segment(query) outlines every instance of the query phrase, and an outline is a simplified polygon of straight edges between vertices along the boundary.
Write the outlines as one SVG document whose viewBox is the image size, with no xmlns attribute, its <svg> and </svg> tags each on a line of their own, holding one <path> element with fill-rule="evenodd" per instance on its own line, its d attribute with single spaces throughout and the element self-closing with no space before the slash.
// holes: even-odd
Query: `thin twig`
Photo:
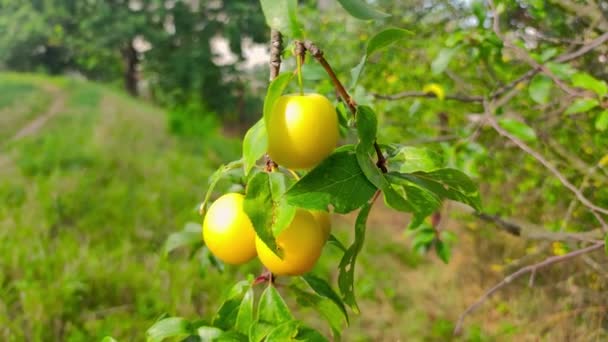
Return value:
<svg viewBox="0 0 608 342">
<path fill-rule="evenodd" d="M 317 61 L 323 67 L 335 86 L 336 90 L 344 102 L 349 108 L 354 117 L 356 115 L 357 109 L 357 105 L 355 101 L 348 93 L 323 55 L 323 51 L 310 41 L 304 41 L 303 44 L 306 49 Z M 377 156 L 376 166 L 384 173 L 388 172 L 386 165 L 386 159 L 376 141 L 374 141 L 374 146 Z"/>
<path fill-rule="evenodd" d="M 389 100 L 395 100 L 412 97 L 436 98 L 437 96 L 432 93 L 427 93 L 419 91 L 404 91 L 402 92 L 388 95 L 375 93 L 371 93 L 371 95 L 378 99 Z M 445 99 L 471 103 L 479 103 L 483 102 L 483 96 L 467 96 L 461 95 L 455 94 L 457 95 L 445 95 Z"/>
<path fill-rule="evenodd" d="M 495 130 L 501 135 L 507 138 L 517 145 L 521 149 L 533 157 L 555 175 L 565 187 L 569 189 L 578 198 L 581 203 L 593 211 L 596 211 L 603 214 L 608 214 L 608 209 L 600 207 L 594 204 L 573 184 L 551 163 L 547 160 L 539 153 L 537 152 L 521 140 L 508 132 L 497 123 L 496 119 L 490 114 L 492 113 L 488 111 L 485 116 L 487 121 L 490 125 Z"/>
<path fill-rule="evenodd" d="M 598 243 L 563 255 L 550 257 L 541 262 L 524 267 L 512 274 L 506 277 L 501 281 L 482 295 L 478 300 L 467 308 L 460 316 L 455 327 L 454 332 L 455 335 L 459 335 L 462 331 L 462 327 L 464 322 L 465 317 L 471 313 L 479 307 L 495 293 L 518 278 L 528 273 L 535 273 L 541 269 L 551 265 L 569 260 L 577 257 L 600 249 L 604 247 L 604 242 L 598 242 Z"/>
</svg>

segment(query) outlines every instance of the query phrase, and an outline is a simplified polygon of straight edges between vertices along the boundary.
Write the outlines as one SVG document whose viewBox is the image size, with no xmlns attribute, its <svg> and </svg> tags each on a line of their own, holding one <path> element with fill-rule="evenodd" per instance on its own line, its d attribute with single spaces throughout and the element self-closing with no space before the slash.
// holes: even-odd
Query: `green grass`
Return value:
<svg viewBox="0 0 608 342">
<path fill-rule="evenodd" d="M 3 113 L 16 113 L 22 104 L 3 95 L 10 93 L 12 98 L 26 98 L 35 94 L 51 95 L 41 85 L 55 85 L 66 99 L 64 108 L 36 134 L 11 143 L 0 152 L 8 161 L 0 170 L 0 311 L 0 341 L 32 341 L 93 341 L 109 334 L 125 340 L 141 340 L 145 331 L 160 314 L 167 312 L 192 315 L 209 311 L 206 302 L 221 290 L 207 285 L 228 275 L 211 274 L 203 280 L 199 275 L 198 266 L 188 261 L 168 262 L 160 258 L 159 251 L 166 236 L 188 221 L 199 220 L 194 208 L 201 198 L 208 176 L 223 157 L 234 158 L 238 151 L 238 142 L 212 134 L 198 141 L 179 141 L 168 134 L 165 127 L 165 116 L 162 111 L 91 84 L 77 81 L 46 82 L 38 77 L 9 75 L 0 77 L 0 93 Z M 12 120 L 7 132 L 16 132 L 27 120 Z"/>
</svg>

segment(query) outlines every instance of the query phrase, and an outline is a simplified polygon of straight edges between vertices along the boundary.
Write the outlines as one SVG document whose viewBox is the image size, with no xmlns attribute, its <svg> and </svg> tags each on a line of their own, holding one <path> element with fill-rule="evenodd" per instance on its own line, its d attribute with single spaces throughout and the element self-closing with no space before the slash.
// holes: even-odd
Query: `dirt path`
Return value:
<svg viewBox="0 0 608 342">
<path fill-rule="evenodd" d="M 0 144 L 0 170 L 6 166 L 12 161 L 8 154 L 1 151 L 1 148 L 7 144 L 35 134 L 53 117 L 64 109 L 66 97 L 64 93 L 57 86 L 49 85 L 42 86 L 44 90 L 51 94 L 53 101 L 46 111 L 26 124 L 3 144 Z"/>
<path fill-rule="evenodd" d="M 38 132 L 46 123 L 50 119 L 64 109 L 65 105 L 65 95 L 59 88 L 55 86 L 48 85 L 43 88 L 50 93 L 53 98 L 53 102 L 49 107 L 47 111 L 28 123 L 17 132 L 13 137 L 8 140 L 10 142 L 18 140 L 28 136 L 31 136 Z"/>
</svg>

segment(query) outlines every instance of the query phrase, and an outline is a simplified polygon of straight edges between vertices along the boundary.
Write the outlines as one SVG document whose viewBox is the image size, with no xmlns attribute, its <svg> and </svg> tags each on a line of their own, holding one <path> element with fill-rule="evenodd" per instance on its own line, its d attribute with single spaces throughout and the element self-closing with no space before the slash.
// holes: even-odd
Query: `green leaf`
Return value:
<svg viewBox="0 0 608 342">
<path fill-rule="evenodd" d="M 597 117 L 595 121 L 595 128 L 599 131 L 605 131 L 608 127 L 608 110 L 603 110 Z"/>
<path fill-rule="evenodd" d="M 306 175 L 289 189 L 286 195 L 289 204 L 307 209 L 318 210 L 327 210 L 328 205 L 333 205 L 335 212 L 342 214 L 350 212 L 362 206 L 373 196 L 376 190 L 373 184 L 368 181 L 358 164 L 356 155 L 351 151 L 342 150 L 334 153 Z"/>
<path fill-rule="evenodd" d="M 298 288 L 292 285 L 291 289 L 295 294 L 297 302 L 300 306 L 313 308 L 315 310 L 327 321 L 335 336 L 339 341 L 339 338 L 346 322 L 341 310 L 333 302 L 328 299 Z"/>
<path fill-rule="evenodd" d="M 244 295 L 240 305 L 236 319 L 235 330 L 239 332 L 248 335 L 250 328 L 254 321 L 254 290 L 250 287 Z"/>
<path fill-rule="evenodd" d="M 548 69 L 560 79 L 565 80 L 570 78 L 577 71 L 571 65 L 566 63 L 561 64 L 563 63 L 548 62 L 546 65 Z"/>
<path fill-rule="evenodd" d="M 301 277 L 310 287 L 316 294 L 320 296 L 328 299 L 332 301 L 342 312 L 346 321 L 349 322 L 349 318 L 344 304 L 337 293 L 333 289 L 325 280 L 315 276 L 311 274 L 308 274 Z"/>
<path fill-rule="evenodd" d="M 511 118 L 499 118 L 498 121 L 500 125 L 508 132 L 520 139 L 527 142 L 535 141 L 537 138 L 534 129 L 533 129 L 525 123 Z"/>
<path fill-rule="evenodd" d="M 436 194 L 430 190 L 413 183 L 405 181 L 402 181 L 401 185 L 403 190 L 406 194 L 407 201 L 413 209 L 414 216 L 409 225 L 410 230 L 417 227 L 424 221 L 422 220 L 440 209 L 443 200 Z"/>
<path fill-rule="evenodd" d="M 190 222 L 187 223 L 182 231 L 170 234 L 165 243 L 163 250 L 163 254 L 165 257 L 172 251 L 178 248 L 186 246 L 193 247 L 199 247 L 203 245 L 202 234 L 202 229 L 201 225 L 197 223 Z"/>
<path fill-rule="evenodd" d="M 441 49 L 437 57 L 432 61 L 431 67 L 432 73 L 436 75 L 441 73 L 445 71 L 453 57 L 457 51 L 458 47 L 452 48 L 445 48 Z"/>
<path fill-rule="evenodd" d="M 217 341 L 222 334 L 224 333 L 223 330 L 216 327 L 208 326 L 202 326 L 197 329 L 197 334 L 202 342 L 206 342 Z"/>
<path fill-rule="evenodd" d="M 273 252 L 280 256 L 275 239 L 291 222 L 296 212 L 296 208 L 288 204 L 284 195 L 290 180 L 285 174 L 277 172 L 270 173 L 262 172 L 252 177 L 248 183 L 243 207 L 250 219 L 257 234 L 260 238 Z"/>
<path fill-rule="evenodd" d="M 412 242 L 413 249 L 419 251 L 423 250 L 427 250 L 430 245 L 435 241 L 436 235 L 435 230 L 430 227 L 426 227 L 419 230 L 416 230 Z"/>
<path fill-rule="evenodd" d="M 250 342 L 259 342 L 263 340 L 275 327 L 275 326 L 276 325 L 263 322 L 256 321 L 251 327 L 249 333 L 249 338 Z"/>
<path fill-rule="evenodd" d="M 449 261 L 451 257 L 451 249 L 449 244 L 441 240 L 436 240 L 435 243 L 435 251 L 437 255 L 445 264 L 449 263 Z"/>
<path fill-rule="evenodd" d="M 376 139 L 377 129 L 378 123 L 376 115 L 372 108 L 367 106 L 361 105 L 357 107 L 356 118 L 356 124 L 359 137 L 361 144 L 367 146 L 372 146 Z"/>
<path fill-rule="evenodd" d="M 390 17 L 388 13 L 381 12 L 368 5 L 365 0 L 337 0 L 347 12 L 352 16 L 358 19 L 364 20 L 368 20 L 381 19 Z"/>
<path fill-rule="evenodd" d="M 399 183 L 399 178 L 404 179 L 414 184 L 423 189 L 429 190 L 442 199 L 446 198 L 466 204 L 478 211 L 481 210 L 481 202 L 478 188 L 467 175 L 458 170 L 449 168 L 445 168 L 431 172 L 400 173 L 394 172 L 389 172 L 388 176 L 392 183 Z"/>
<path fill-rule="evenodd" d="M 220 180 L 231 172 L 231 171 L 241 167 L 242 165 L 242 160 L 237 160 L 225 165 L 220 166 L 209 178 L 209 186 L 206 192 L 205 197 L 203 201 L 200 206 L 200 211 L 201 215 L 203 215 L 215 187 Z"/>
<path fill-rule="evenodd" d="M 331 244 L 335 246 L 341 250 L 343 252 L 347 251 L 346 250 L 346 247 L 332 234 L 331 233 L 327 241 L 327 244 Z"/>
<path fill-rule="evenodd" d="M 444 166 L 443 156 L 435 151 L 425 148 L 409 146 L 400 146 L 389 151 L 387 158 L 389 165 L 391 165 L 391 169 L 397 170 L 401 172 L 408 173 L 419 171 L 423 171 L 428 172 L 436 170 Z"/>
<path fill-rule="evenodd" d="M 291 320 L 278 325 L 267 335 L 266 341 L 283 341 L 287 342 L 292 341 L 296 341 L 295 339 L 298 333 L 299 328 L 302 323 L 296 320 Z"/>
<path fill-rule="evenodd" d="M 279 31 L 284 34 L 294 38 L 298 38 L 302 35 L 300 26 L 297 20 L 296 12 L 297 8 L 297 0 L 285 0 L 281 1 L 271 0 L 259 0 L 268 26 Z"/>
<path fill-rule="evenodd" d="M 240 307 L 246 294 L 252 286 L 249 281 L 240 281 L 231 288 L 227 296 L 213 319 L 213 325 L 222 329 L 227 330 L 231 329 L 235 326 L 240 309 Z"/>
<path fill-rule="evenodd" d="M 378 33 L 368 40 L 366 46 L 366 52 L 357 65 L 351 71 L 351 83 L 349 87 L 350 89 L 354 89 L 363 70 L 366 62 L 369 57 L 376 52 L 391 45 L 392 44 L 412 34 L 412 32 L 403 29 L 395 28 L 388 28 Z"/>
<path fill-rule="evenodd" d="M 595 92 L 598 96 L 602 97 L 608 94 L 608 87 L 606 82 L 599 80 L 588 74 L 580 72 L 573 75 L 572 80 L 573 86 L 585 89 Z"/>
<path fill-rule="evenodd" d="M 189 335 L 193 333 L 192 328 L 190 324 L 186 319 L 179 317 L 170 317 L 161 320 L 157 322 L 151 327 L 147 330 L 146 335 L 146 342 L 160 342 L 167 338 L 174 337 L 184 337 Z"/>
<path fill-rule="evenodd" d="M 290 312 L 289 309 L 274 286 L 270 285 L 264 291 L 261 296 L 258 308 L 258 319 L 263 322 L 277 325 L 286 322 L 293 320 L 293 317 Z"/>
<path fill-rule="evenodd" d="M 345 253 L 339 264 L 339 269 L 338 284 L 345 303 L 350 306 L 354 312 L 359 313 L 359 309 L 356 300 L 354 290 L 354 277 L 355 273 L 356 259 L 363 245 L 365 239 L 366 225 L 367 218 L 372 207 L 371 203 L 366 203 L 360 210 L 355 223 L 355 240 Z"/>
<path fill-rule="evenodd" d="M 413 33 L 407 30 L 398 28 L 388 28 L 378 33 L 368 40 L 367 44 L 366 51 L 367 56 L 371 56 L 375 52 L 387 47 L 396 42 L 407 37 L 411 36 Z"/>
<path fill-rule="evenodd" d="M 581 98 L 577 99 L 566 109 L 565 114 L 568 115 L 578 113 L 584 113 L 598 106 L 599 104 L 598 100 L 596 99 L 584 98 Z"/>
<path fill-rule="evenodd" d="M 264 101 L 263 110 L 263 116 L 265 124 L 268 126 L 268 121 L 274 106 L 278 100 L 293 77 L 293 72 L 285 72 L 276 77 L 269 85 Z M 275 0 L 268 0 L 271 1 Z"/>
<path fill-rule="evenodd" d="M 552 80 L 546 76 L 542 75 L 536 75 L 530 82 L 528 90 L 530 97 L 537 103 L 541 104 L 545 104 L 549 102 L 550 96 L 551 91 L 553 84 Z"/>
<path fill-rule="evenodd" d="M 266 153 L 268 145 L 268 141 L 266 128 L 264 120 L 261 119 L 249 129 L 245 135 L 243 141 L 243 157 L 245 170 L 245 174 L 247 175 L 259 159 Z"/>
<path fill-rule="evenodd" d="M 356 151 L 357 161 L 364 174 L 369 181 L 383 192 L 385 202 L 389 207 L 399 211 L 407 212 L 411 212 L 412 209 L 403 196 L 397 193 L 380 169 L 375 164 L 372 160 L 363 143 L 357 145 Z"/>
<path fill-rule="evenodd" d="M 364 55 L 361 59 L 359 63 L 353 68 L 352 68 L 350 72 L 351 76 L 351 82 L 349 86 L 351 90 L 355 88 L 362 73 L 367 60 L 367 55 Z"/>
<path fill-rule="evenodd" d="M 296 337 L 297 341 L 318 342 L 329 342 L 327 338 L 326 338 L 317 331 L 311 328 L 305 326 L 301 326 L 299 329 L 298 334 Z M 335 341 L 340 341 L 337 339 L 335 339 Z"/>
</svg>

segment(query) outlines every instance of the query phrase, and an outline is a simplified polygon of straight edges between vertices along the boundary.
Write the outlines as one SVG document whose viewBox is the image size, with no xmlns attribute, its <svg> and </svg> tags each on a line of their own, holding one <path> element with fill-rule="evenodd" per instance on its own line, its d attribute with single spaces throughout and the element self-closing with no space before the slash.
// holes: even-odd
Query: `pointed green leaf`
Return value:
<svg viewBox="0 0 608 342">
<path fill-rule="evenodd" d="M 572 76 L 572 82 L 574 86 L 585 89 L 595 92 L 598 96 L 602 97 L 608 94 L 608 87 L 606 82 L 597 79 L 590 75 L 586 73 L 577 73 Z"/>
<path fill-rule="evenodd" d="M 367 179 L 358 164 L 356 155 L 351 151 L 343 150 L 334 153 L 312 170 L 289 189 L 286 195 L 289 204 L 307 209 L 326 210 L 329 205 L 333 205 L 335 212 L 342 214 L 350 212 L 360 207 L 372 197 L 377 189 Z"/>
<path fill-rule="evenodd" d="M 270 285 L 264 291 L 261 296 L 258 308 L 258 319 L 262 322 L 273 324 L 275 325 L 293 320 L 293 317 L 290 312 L 289 309 L 283 300 L 281 296 L 274 286 Z"/>
<path fill-rule="evenodd" d="M 396 28 L 388 28 L 378 33 L 368 40 L 367 44 L 366 51 L 367 56 L 371 56 L 375 52 L 387 47 L 396 42 L 402 39 L 412 36 L 412 32 L 404 29 Z"/>
<path fill-rule="evenodd" d="M 297 0 L 285 0 L 281 1 L 271 0 L 259 0 L 268 26 L 279 31 L 284 34 L 294 38 L 298 38 L 302 35 L 300 26 L 297 20 L 296 12 L 297 8 Z"/>
<path fill-rule="evenodd" d="M 443 167 L 444 163 L 442 155 L 432 150 L 426 148 L 409 146 L 399 146 L 397 147 L 392 147 L 387 156 L 388 163 L 391 165 L 391 169 L 406 173 L 421 171 L 430 172 Z"/>
<path fill-rule="evenodd" d="M 432 61 L 431 67 L 432 73 L 436 75 L 441 73 L 445 71 L 456 52 L 457 52 L 458 48 L 456 47 L 454 48 L 445 48 L 441 50 L 436 58 Z"/>
<path fill-rule="evenodd" d="M 535 141 L 537 137 L 534 130 L 529 126 L 525 123 L 511 118 L 499 118 L 498 122 L 504 129 L 518 138 L 524 141 L 528 142 Z"/>
<path fill-rule="evenodd" d="M 605 131 L 608 127 L 608 110 L 603 110 L 597 117 L 595 121 L 595 128 L 599 131 Z"/>
<path fill-rule="evenodd" d="M 332 301 L 342 312 L 347 323 L 349 322 L 349 318 L 344 304 L 337 293 L 333 289 L 325 280 L 315 276 L 309 273 L 309 274 L 302 276 L 302 279 L 314 290 L 316 294 L 320 296 L 328 299 Z"/>
<path fill-rule="evenodd" d="M 553 84 L 552 80 L 548 77 L 543 75 L 536 75 L 530 82 L 528 90 L 530 96 L 535 102 L 540 104 L 544 104 L 548 103 L 550 98 L 550 94 Z"/>
<path fill-rule="evenodd" d="M 351 90 L 355 88 L 362 73 L 364 69 L 367 59 L 367 55 L 364 55 L 356 66 L 352 68 L 350 72 L 351 76 L 351 82 L 349 86 L 349 90 L 350 88 Z"/>
<path fill-rule="evenodd" d="M 185 246 L 198 248 L 203 245 L 202 234 L 202 229 L 201 225 L 197 223 L 190 222 L 187 223 L 182 231 L 170 234 L 165 243 L 163 250 L 163 254 L 165 257 L 172 251 L 178 248 L 185 247 Z"/>
<path fill-rule="evenodd" d="M 355 240 L 345 253 L 339 265 L 339 269 L 338 284 L 345 303 L 350 306 L 352 310 L 358 313 L 359 309 L 356 301 L 354 287 L 354 282 L 356 259 L 364 244 L 366 229 L 366 224 L 369 213 L 372 206 L 370 203 L 366 203 L 360 210 L 355 223 Z"/>
<path fill-rule="evenodd" d="M 341 250 L 343 252 L 347 251 L 346 250 L 345 246 L 332 234 L 331 233 L 327 241 L 327 244 L 330 244 L 335 246 Z"/>
<path fill-rule="evenodd" d="M 160 342 L 167 338 L 174 337 L 185 337 L 193 333 L 192 328 L 190 324 L 186 319 L 179 317 L 170 317 L 161 320 L 157 322 L 151 327 L 147 330 L 146 335 L 146 342 Z"/>
<path fill-rule="evenodd" d="M 328 323 L 333 332 L 335 337 L 339 340 L 341 332 L 346 324 L 345 318 L 338 307 L 333 302 L 328 299 L 298 288 L 294 286 L 291 288 L 295 295 L 298 304 L 303 307 L 309 307 L 317 311 Z"/>
<path fill-rule="evenodd" d="M 243 141 L 243 156 L 245 171 L 246 176 L 258 160 L 266 153 L 268 145 L 268 140 L 266 128 L 264 120 L 261 119 L 249 129 L 245 135 Z"/>
<path fill-rule="evenodd" d="M 304 326 L 300 326 L 296 339 L 297 341 L 318 342 L 329 342 L 327 338 L 325 338 L 322 334 L 315 330 L 311 328 Z M 335 341 L 340 341 L 337 339 L 335 339 Z"/>
<path fill-rule="evenodd" d="M 197 329 L 197 334 L 199 337 L 201 342 L 206 342 L 217 341 L 224 332 L 223 330 L 216 327 L 208 326 L 202 326 L 198 328 Z"/>
<path fill-rule="evenodd" d="M 261 172 L 252 177 L 248 183 L 243 207 L 251 221 L 256 233 L 265 244 L 278 255 L 280 255 L 276 245 L 275 236 L 278 236 L 292 221 L 296 211 L 296 208 L 288 204 L 284 195 L 287 188 L 291 180 L 287 176 L 282 173 L 276 172 L 271 173 Z"/>
<path fill-rule="evenodd" d="M 447 168 L 429 172 L 401 173 L 393 172 L 389 172 L 388 176 L 392 183 L 399 183 L 399 177 L 417 185 L 420 188 L 425 189 L 434 193 L 441 199 L 446 198 L 466 204 L 477 210 L 481 210 L 481 202 L 478 188 L 467 175 L 458 170 Z"/>
<path fill-rule="evenodd" d="M 571 65 L 566 63 L 561 64 L 563 63 L 548 62 L 546 65 L 548 69 L 560 79 L 564 80 L 569 79 L 572 75 L 576 73 L 576 69 L 574 69 Z"/>
<path fill-rule="evenodd" d="M 337 0 L 347 12 L 354 17 L 358 19 L 365 20 L 383 19 L 391 16 L 386 13 L 378 11 L 369 5 L 367 3 L 365 0 Z"/>
<path fill-rule="evenodd" d="M 249 341 L 252 342 L 258 342 L 262 341 L 274 328 L 275 326 L 276 325 L 263 322 L 257 321 L 251 326 L 249 333 Z"/>
<path fill-rule="evenodd" d="M 377 129 L 378 123 L 376 115 L 372 108 L 367 106 L 361 105 L 357 107 L 356 120 L 357 129 L 360 141 L 363 145 L 372 147 L 372 145 L 376 139 Z"/>
<path fill-rule="evenodd" d="M 276 77 L 269 85 L 264 101 L 263 110 L 263 116 L 266 126 L 268 126 L 268 121 L 274 106 L 278 100 L 293 77 L 293 72 L 285 72 Z"/>
<path fill-rule="evenodd" d="M 224 301 L 220 307 L 213 320 L 213 325 L 222 329 L 228 330 L 233 328 L 236 324 L 238 313 L 244 297 L 247 292 L 251 287 L 250 281 L 240 281 L 232 287 Z"/>
<path fill-rule="evenodd" d="M 435 243 L 435 250 L 437 255 L 445 264 L 449 263 L 449 261 L 451 257 L 451 249 L 449 244 L 441 240 L 436 240 Z"/>
<path fill-rule="evenodd" d="M 596 99 L 584 98 L 581 98 L 577 99 L 566 109 L 565 114 L 567 115 L 579 113 L 584 113 L 598 106 L 599 104 L 598 100 Z"/>
<path fill-rule="evenodd" d="M 250 287 L 245 294 L 242 299 L 236 319 L 235 330 L 243 334 L 248 334 L 251 326 L 254 321 L 254 293 L 252 288 Z"/>
</svg>

